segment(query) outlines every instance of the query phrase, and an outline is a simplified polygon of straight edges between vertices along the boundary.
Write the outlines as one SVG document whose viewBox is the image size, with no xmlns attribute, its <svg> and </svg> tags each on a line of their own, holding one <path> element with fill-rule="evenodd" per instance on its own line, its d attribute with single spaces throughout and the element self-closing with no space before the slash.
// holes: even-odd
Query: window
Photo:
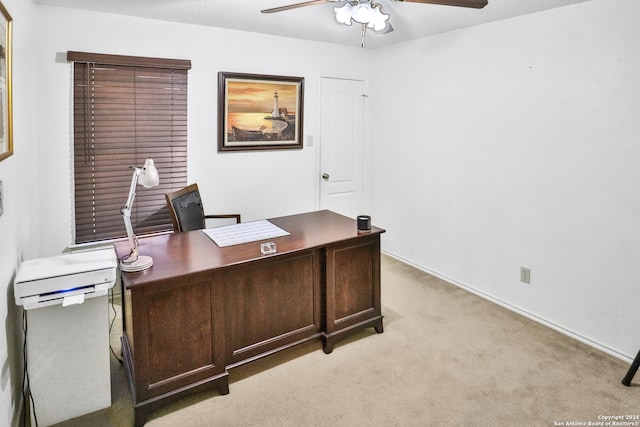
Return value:
<svg viewBox="0 0 640 427">
<path fill-rule="evenodd" d="M 74 150 L 73 158 L 75 213 L 75 242 L 80 243 L 124 237 L 126 232 L 120 210 L 126 202 L 133 172 L 132 166 L 142 166 L 146 158 L 153 157 L 160 176 L 160 186 L 148 189 L 138 186 L 131 219 L 135 233 L 140 234 L 172 230 L 171 220 L 163 194 L 186 186 L 187 112 L 187 74 L 191 61 L 67 52 L 67 60 L 74 62 L 74 92 L 73 96 Z"/>
</svg>

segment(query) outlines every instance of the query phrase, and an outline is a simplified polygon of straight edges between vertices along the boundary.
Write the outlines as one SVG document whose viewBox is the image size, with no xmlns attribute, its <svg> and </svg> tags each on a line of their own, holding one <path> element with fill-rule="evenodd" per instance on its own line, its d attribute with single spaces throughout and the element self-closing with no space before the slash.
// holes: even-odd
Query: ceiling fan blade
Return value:
<svg viewBox="0 0 640 427">
<path fill-rule="evenodd" d="M 474 8 L 482 8 L 488 4 L 488 0 L 394 0 L 401 2 L 410 2 L 428 4 L 433 4 L 442 5 L 463 7 Z"/>
<path fill-rule="evenodd" d="M 274 13 L 293 9 L 303 7 L 332 2 L 344 1 L 342 0 L 313 0 L 309 1 L 303 2 L 267 9 L 260 11 L 263 13 Z"/>
</svg>

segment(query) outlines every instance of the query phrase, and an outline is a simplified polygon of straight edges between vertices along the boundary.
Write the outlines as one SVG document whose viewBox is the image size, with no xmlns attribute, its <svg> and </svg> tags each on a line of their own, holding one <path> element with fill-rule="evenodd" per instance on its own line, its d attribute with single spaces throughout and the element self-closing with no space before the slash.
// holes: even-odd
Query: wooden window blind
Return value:
<svg viewBox="0 0 640 427">
<path fill-rule="evenodd" d="M 73 157 L 75 212 L 75 242 L 81 243 L 125 237 L 126 232 L 120 211 L 126 202 L 133 173 L 133 166 L 141 167 L 148 157 L 153 157 L 160 176 L 160 186 L 147 189 L 138 184 L 131 219 L 136 235 L 173 230 L 164 194 L 187 185 L 187 72 L 190 67 L 190 61 L 67 52 L 67 59 L 74 62 L 74 92 L 73 96 L 74 120 L 74 152 Z"/>
</svg>

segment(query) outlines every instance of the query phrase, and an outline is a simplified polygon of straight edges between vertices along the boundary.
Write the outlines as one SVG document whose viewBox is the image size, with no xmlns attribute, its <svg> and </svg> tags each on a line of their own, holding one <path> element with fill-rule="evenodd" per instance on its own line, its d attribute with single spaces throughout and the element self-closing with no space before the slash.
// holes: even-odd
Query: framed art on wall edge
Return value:
<svg viewBox="0 0 640 427">
<path fill-rule="evenodd" d="M 11 37 L 12 39 L 12 18 L 2 3 L 0 3 L 0 97 L 0 161 L 13 154 L 13 136 L 12 113 L 12 77 L 11 79 L 12 66 L 11 62 L 12 54 Z"/>
</svg>

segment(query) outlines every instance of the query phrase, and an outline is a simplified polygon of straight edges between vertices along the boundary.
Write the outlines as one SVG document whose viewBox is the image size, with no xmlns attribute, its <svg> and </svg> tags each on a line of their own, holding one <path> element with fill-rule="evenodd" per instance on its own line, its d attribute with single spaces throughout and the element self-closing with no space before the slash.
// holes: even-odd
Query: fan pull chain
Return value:
<svg viewBox="0 0 640 427">
<path fill-rule="evenodd" d="M 367 27 L 365 23 L 361 24 L 361 47 L 364 48 L 365 46 L 365 40 Z"/>
</svg>

